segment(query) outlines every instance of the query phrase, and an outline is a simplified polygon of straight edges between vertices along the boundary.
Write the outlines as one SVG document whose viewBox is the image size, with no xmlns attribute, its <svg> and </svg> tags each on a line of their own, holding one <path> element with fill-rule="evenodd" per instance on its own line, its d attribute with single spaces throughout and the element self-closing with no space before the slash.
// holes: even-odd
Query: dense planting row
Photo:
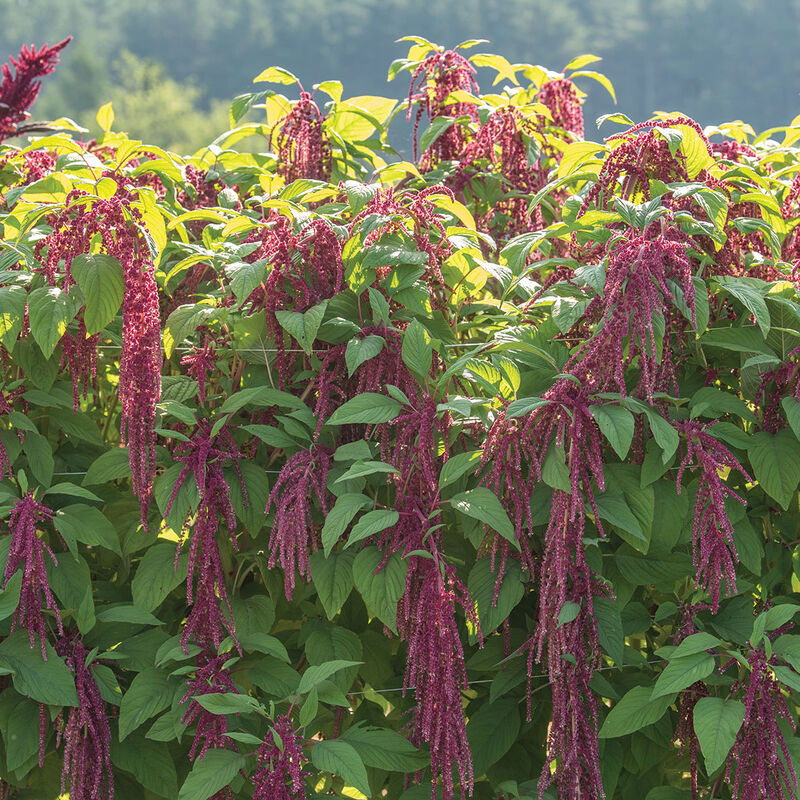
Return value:
<svg viewBox="0 0 800 800">
<path fill-rule="evenodd" d="M 111 107 L 98 112 L 103 137 L 86 143 L 65 119 L 44 130 L 24 118 L 61 46 L 23 52 L 0 86 L 0 137 L 45 133 L 22 146 L 0 145 L 0 576 L 0 797 L 175 798 L 443 797 L 668 800 L 685 797 L 782 798 L 796 793 L 795 692 L 800 691 L 800 638 L 793 631 L 800 453 L 799 153 L 800 128 L 789 127 L 757 136 L 741 122 L 706 131 L 676 113 L 636 125 L 619 113 L 603 121 L 623 129 L 601 143 L 584 141 L 581 86 L 593 80 L 614 91 L 584 55 L 560 73 L 471 51 L 476 41 L 450 52 L 414 38 L 409 55 L 391 65 L 389 77 L 410 76 L 408 98 L 344 97 L 341 84 L 329 80 L 308 92 L 283 68 L 268 68 L 254 80 L 275 87 L 234 99 L 229 132 L 185 159 L 114 132 Z M 388 126 L 398 112 L 414 122 L 414 163 L 401 161 L 389 143 Z"/>
</svg>

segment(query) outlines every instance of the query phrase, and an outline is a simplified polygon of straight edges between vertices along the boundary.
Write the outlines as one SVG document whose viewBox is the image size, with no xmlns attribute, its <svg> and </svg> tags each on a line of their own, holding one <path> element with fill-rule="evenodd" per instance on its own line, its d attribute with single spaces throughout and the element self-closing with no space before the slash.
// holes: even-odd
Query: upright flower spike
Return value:
<svg viewBox="0 0 800 800">
<path fill-rule="evenodd" d="M 552 115 L 554 124 L 566 131 L 573 133 L 579 139 L 584 139 L 584 121 L 580 98 L 575 84 L 566 77 L 545 82 L 540 88 L 537 94 L 537 100 L 548 108 Z"/>
<path fill-rule="evenodd" d="M 28 628 L 30 646 L 34 647 L 35 637 L 39 637 L 42 656 L 46 661 L 45 643 L 48 637 L 47 629 L 42 611 L 42 596 L 46 607 L 53 611 L 59 634 L 64 635 L 60 614 L 48 582 L 45 561 L 45 553 L 57 566 L 57 560 L 51 549 L 37 534 L 39 522 L 52 520 L 54 511 L 35 499 L 34 493 L 31 489 L 20 499 L 16 501 L 9 517 L 8 528 L 11 537 L 10 548 L 4 574 L 3 590 L 21 565 L 23 571 L 22 584 L 19 602 L 12 619 L 12 631 L 18 627 Z"/>
<path fill-rule="evenodd" d="M 477 109 L 474 103 L 448 101 L 449 96 L 456 91 L 473 92 L 477 94 L 479 89 L 475 76 L 476 70 L 468 60 L 454 50 L 432 52 L 417 68 L 411 78 L 408 97 L 407 120 L 411 120 L 413 104 L 418 104 L 414 119 L 413 150 L 415 159 L 419 158 L 418 147 L 418 132 L 421 119 L 425 115 L 429 121 L 444 115 L 455 118 L 466 116 L 477 122 Z M 466 139 L 459 124 L 453 124 L 439 136 L 421 158 L 420 165 L 423 170 L 432 169 L 439 161 L 459 158 Z"/>
<path fill-rule="evenodd" d="M 738 689 L 745 688 L 744 702 L 745 710 L 744 720 L 727 760 L 726 781 L 733 784 L 732 794 L 735 800 L 776 800 L 796 796 L 798 783 L 791 755 L 779 723 L 781 718 L 795 731 L 794 715 L 789 709 L 781 687 L 770 669 L 770 660 L 762 647 L 751 648 L 747 658 L 751 671 L 747 681 L 738 681 L 731 689 L 731 695 Z"/>
<path fill-rule="evenodd" d="M 85 666 L 88 652 L 79 638 L 65 638 L 56 644 L 56 652 L 64 658 L 65 662 L 74 675 L 78 699 L 78 705 L 69 709 L 66 722 L 57 733 L 58 742 L 64 741 L 64 752 L 61 782 L 61 794 L 69 793 L 70 800 L 114 800 L 114 780 L 110 754 L 111 735 L 106 708 L 96 681 L 92 673 L 93 665 Z"/>
<path fill-rule="evenodd" d="M 34 46 L 23 46 L 17 58 L 10 58 L 8 64 L 3 64 L 1 68 L 3 81 L 0 85 L 0 142 L 17 134 L 18 125 L 27 118 L 29 109 L 33 104 L 38 96 L 41 86 L 40 78 L 52 73 L 59 60 L 60 53 L 72 39 L 71 36 L 52 46 L 43 45 L 38 51 Z"/>
<path fill-rule="evenodd" d="M 325 181 L 330 179 L 332 166 L 330 146 L 323 128 L 325 119 L 311 93 L 304 91 L 301 86 L 300 99 L 294 103 L 289 114 L 276 124 L 271 135 L 271 145 L 277 147 L 278 172 L 288 184 L 297 179 L 307 179 Z"/>
<path fill-rule="evenodd" d="M 680 493 L 683 474 L 693 465 L 700 473 L 694 509 L 692 532 L 694 563 L 697 570 L 695 584 L 710 594 L 713 614 L 719 609 L 720 591 L 721 584 L 724 578 L 729 595 L 736 594 L 736 579 L 734 562 L 738 561 L 734 538 L 734 530 L 725 508 L 725 498 L 731 498 L 746 506 L 746 501 L 729 487 L 719 474 L 724 470 L 738 470 L 749 483 L 753 480 L 734 456 L 723 444 L 708 432 L 709 425 L 693 420 L 685 420 L 678 423 L 678 430 L 686 436 L 686 451 L 681 461 L 677 477 L 677 488 Z"/>
<path fill-rule="evenodd" d="M 253 786 L 253 800 L 305 800 L 306 796 L 304 780 L 305 772 L 301 769 L 306 760 L 302 751 L 302 738 L 296 733 L 291 719 L 285 715 L 275 718 L 273 727 L 257 751 L 257 767 L 251 778 Z"/>
</svg>

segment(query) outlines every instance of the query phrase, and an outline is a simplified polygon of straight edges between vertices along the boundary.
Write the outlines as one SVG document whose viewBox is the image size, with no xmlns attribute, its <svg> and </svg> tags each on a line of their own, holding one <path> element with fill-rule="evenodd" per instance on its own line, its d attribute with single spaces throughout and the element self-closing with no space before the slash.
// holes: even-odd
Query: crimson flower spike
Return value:
<svg viewBox="0 0 800 800">
<path fill-rule="evenodd" d="M 301 86 L 300 99 L 294 104 L 290 112 L 272 131 L 271 139 L 277 146 L 278 163 L 277 170 L 287 183 L 300 179 L 308 179 L 326 181 L 330 179 L 332 166 L 330 148 L 327 138 L 323 130 L 323 124 L 326 118 L 321 112 L 311 93 L 304 91 Z"/>
<path fill-rule="evenodd" d="M 253 800 L 305 800 L 306 796 L 304 780 L 306 773 L 301 770 L 305 759 L 302 750 L 302 739 L 295 731 L 291 719 L 287 716 L 280 716 L 275 719 L 272 731 L 262 743 L 257 752 L 257 768 L 251 778 L 253 786 Z"/>
<path fill-rule="evenodd" d="M 61 783 L 61 795 L 68 793 L 71 800 L 114 800 L 114 780 L 110 754 L 111 735 L 105 703 L 102 699 L 98 685 L 92 673 L 94 664 L 86 665 L 88 652 L 80 639 L 64 638 L 56 646 L 56 652 L 62 657 L 74 676 L 79 704 L 69 709 L 66 722 L 57 733 L 57 746 L 63 740 L 65 744 Z"/>
<path fill-rule="evenodd" d="M 6 587 L 18 568 L 22 566 L 22 584 L 19 602 L 12 619 L 12 632 L 18 626 L 28 628 L 30 644 L 33 648 L 35 638 L 39 636 L 42 656 L 46 660 L 47 629 L 42 611 L 41 597 L 44 596 L 45 605 L 54 612 L 59 634 L 64 633 L 58 608 L 49 586 L 44 557 L 46 553 L 57 566 L 57 560 L 51 549 L 37 534 L 38 523 L 43 520 L 52 520 L 53 511 L 35 499 L 33 489 L 15 503 L 9 518 L 8 525 L 11 541 L 2 588 Z"/>
<path fill-rule="evenodd" d="M 71 36 L 50 47 L 45 44 L 37 51 L 35 46 L 23 46 L 17 58 L 10 58 L 8 63 L 1 66 L 3 80 L 0 89 L 0 142 L 17 134 L 18 125 L 28 116 L 28 110 L 34 103 L 39 93 L 41 86 L 40 78 L 53 72 L 58 61 L 60 52 L 72 40 Z"/>
</svg>

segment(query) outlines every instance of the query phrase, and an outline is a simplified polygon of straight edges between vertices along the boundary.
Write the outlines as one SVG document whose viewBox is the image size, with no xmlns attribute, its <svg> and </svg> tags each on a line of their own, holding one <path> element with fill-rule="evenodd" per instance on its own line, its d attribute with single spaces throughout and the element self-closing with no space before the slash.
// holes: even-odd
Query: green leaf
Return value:
<svg viewBox="0 0 800 800">
<path fill-rule="evenodd" d="M 391 464 L 375 461 L 357 461 L 333 482 L 340 483 L 362 477 L 366 477 L 378 474 L 399 474 L 399 470 Z"/>
<path fill-rule="evenodd" d="M 289 311 L 276 311 L 276 317 L 281 325 L 298 343 L 307 355 L 311 355 L 312 347 L 325 314 L 328 301 L 326 300 L 309 309 L 304 313 Z"/>
<path fill-rule="evenodd" d="M 119 740 L 122 741 L 148 719 L 154 716 L 168 707 L 172 701 L 176 686 L 167 673 L 151 668 L 147 668 L 137 674 L 122 699 L 120 707 L 119 726 Z"/>
<path fill-rule="evenodd" d="M 709 329 L 699 340 L 700 344 L 704 347 L 716 347 L 736 352 L 753 353 L 760 353 L 775 357 L 775 353 L 764 343 L 763 336 L 756 327 L 743 328 L 729 327 Z"/>
<path fill-rule="evenodd" d="M 101 484 L 113 480 L 130 477 L 131 473 L 129 461 L 129 451 L 127 447 L 115 447 L 100 456 L 90 465 L 82 482 L 84 486 Z"/>
<path fill-rule="evenodd" d="M 51 484 L 54 467 L 53 452 L 47 438 L 39 433 L 30 431 L 25 434 L 23 449 L 27 457 L 30 470 L 33 475 L 42 486 L 47 487 Z"/>
<path fill-rule="evenodd" d="M 648 686 L 636 686 L 627 692 L 608 714 L 603 723 L 599 732 L 599 738 L 615 738 L 629 734 L 648 726 L 658 721 L 674 701 L 676 695 L 663 695 L 654 699 L 651 695 L 652 688 Z"/>
<path fill-rule="evenodd" d="M 257 287 L 266 279 L 267 269 L 267 262 L 263 259 L 252 262 L 237 262 L 225 265 L 225 272 L 228 277 L 238 305 L 242 305 Z"/>
<path fill-rule="evenodd" d="M 31 648 L 27 630 L 18 630 L 0 642 L 0 666 L 12 671 L 14 687 L 19 694 L 29 697 L 37 702 L 55 706 L 78 706 L 78 701 L 74 678 L 63 659 L 59 657 L 49 643 L 45 643 L 46 661 L 42 657 L 41 649 L 38 642 Z"/>
<path fill-rule="evenodd" d="M 63 611 L 71 611 L 81 634 L 87 634 L 94 626 L 96 621 L 93 594 L 93 587 L 89 565 L 80 553 L 59 553 L 58 558 L 58 565 L 48 564 L 48 582 L 59 600 Z"/>
<path fill-rule="evenodd" d="M 431 339 L 426 329 L 416 318 L 406 327 L 402 337 L 402 358 L 407 367 L 418 377 L 426 378 L 430 371 L 432 363 L 432 348 Z"/>
<path fill-rule="evenodd" d="M 193 696 L 193 700 L 199 704 L 206 710 L 215 715 L 242 714 L 252 713 L 261 707 L 256 699 L 247 695 L 224 692 L 222 693 L 211 693 Z"/>
<path fill-rule="evenodd" d="M 83 292 L 86 306 L 84 313 L 84 321 L 88 335 L 97 333 L 107 326 L 114 318 L 121 306 L 124 293 L 124 278 L 122 266 L 116 258 L 103 254 L 79 254 L 72 259 L 71 272 Z"/>
<path fill-rule="evenodd" d="M 474 471 L 478 469 L 483 453 L 481 450 L 475 450 L 464 453 L 459 453 L 448 458 L 440 473 L 438 483 L 440 489 L 452 484 L 470 470 Z"/>
<path fill-rule="evenodd" d="M 506 410 L 506 417 L 513 418 L 526 415 L 537 408 L 547 404 L 549 400 L 538 397 L 527 397 L 512 401 L 508 406 Z"/>
<path fill-rule="evenodd" d="M 744 719 L 745 711 L 744 704 L 737 700 L 725 700 L 715 697 L 705 697 L 698 700 L 693 711 L 693 726 L 705 760 L 707 773 L 710 777 L 725 761 L 735 741 Z"/>
<path fill-rule="evenodd" d="M 720 639 L 706 632 L 698 632 L 687 637 L 681 643 L 670 655 L 670 660 L 676 658 L 680 658 L 696 654 L 716 647 L 722 643 Z"/>
<path fill-rule="evenodd" d="M 780 504 L 784 510 L 788 510 L 800 480 L 800 446 L 797 439 L 790 430 L 783 429 L 777 435 L 762 431 L 753 435 L 748 454 L 754 477 L 766 493 Z"/>
<path fill-rule="evenodd" d="M 371 615 L 376 617 L 395 633 L 397 629 L 397 605 L 404 592 L 408 563 L 397 553 L 392 553 L 380 570 L 376 571 L 383 557 L 378 548 L 374 546 L 369 546 L 358 553 L 355 558 L 352 569 L 353 580 Z"/>
<path fill-rule="evenodd" d="M 350 523 L 361 509 L 372 505 L 373 501 L 364 495 L 353 493 L 346 493 L 339 496 L 326 517 L 321 534 L 324 551 L 324 555 L 328 556 L 335 545 Z"/>
<path fill-rule="evenodd" d="M 623 461 L 626 457 L 633 438 L 635 423 L 634 415 L 626 409 L 615 405 L 591 405 L 589 409 L 602 432 L 618 456 Z"/>
<path fill-rule="evenodd" d="M 121 556 L 121 550 L 117 533 L 113 525 L 99 509 L 85 504 L 72 504 L 62 508 L 53 516 L 53 523 L 55 527 L 65 538 L 79 541 L 91 546 L 101 546 Z"/>
<path fill-rule="evenodd" d="M 311 752 L 313 764 L 320 770 L 341 776 L 347 785 L 352 786 L 367 797 L 371 797 L 371 792 L 364 763 L 355 748 L 347 742 L 342 740 L 324 740 L 316 743 Z"/>
<path fill-rule="evenodd" d="M 652 690 L 651 701 L 666 695 L 673 695 L 694 683 L 707 677 L 712 673 L 715 667 L 714 657 L 704 652 L 697 652 L 677 659 L 673 653 L 666 667 L 659 676 Z"/>
<path fill-rule="evenodd" d="M 763 336 L 766 337 L 770 329 L 770 316 L 765 299 L 765 294 L 769 287 L 762 281 L 751 278 L 720 276 L 715 276 L 715 281 L 728 293 L 740 301 L 755 318 Z"/>
<path fill-rule="evenodd" d="M 360 723 L 351 727 L 342 735 L 341 739 L 354 747 L 365 765 L 377 769 L 401 772 L 413 772 L 423 768 L 428 762 L 428 757 L 397 732 L 389 729 L 370 726 L 362 726 Z"/>
<path fill-rule="evenodd" d="M 331 425 L 366 424 L 378 424 L 392 421 L 399 415 L 402 407 L 400 403 L 388 396 L 375 393 L 363 393 L 353 398 L 345 403 L 334 412 L 326 423 Z"/>
<path fill-rule="evenodd" d="M 593 599 L 595 614 L 597 618 L 599 642 L 605 652 L 612 660 L 616 666 L 621 667 L 624 660 L 624 639 L 621 615 L 617 600 L 600 596 Z"/>
<path fill-rule="evenodd" d="M 11 352 L 23 325 L 27 295 L 26 290 L 20 286 L 0 286 L 0 342 L 7 351 Z"/>
<path fill-rule="evenodd" d="M 213 306 L 197 304 L 181 305 L 170 314 L 164 327 L 163 336 L 164 349 L 167 359 L 171 357 L 175 348 L 183 343 L 196 329 L 200 325 L 216 315 L 217 309 Z"/>
<path fill-rule="evenodd" d="M 471 716 L 467 725 L 467 734 L 473 761 L 473 769 L 476 778 L 484 775 L 489 768 L 500 760 L 510 749 L 516 740 L 520 729 L 520 718 L 517 699 L 502 698 L 494 703 L 486 703 Z"/>
<path fill-rule="evenodd" d="M 17 701 L 8 714 L 7 724 L 3 726 L 3 738 L 5 745 L 5 756 L 6 766 L 9 771 L 14 771 L 20 768 L 38 752 L 39 742 L 39 708 L 37 704 L 28 698 L 20 698 L 15 693 L 13 699 Z"/>
<path fill-rule="evenodd" d="M 557 619 L 557 626 L 559 627 L 575 620 L 579 614 L 581 608 L 580 604 L 570 601 L 565 601 L 560 607 Z"/>
<path fill-rule="evenodd" d="M 347 345 L 345 353 L 345 360 L 348 371 L 348 377 L 352 376 L 355 371 L 366 361 L 378 355 L 382 350 L 386 343 L 383 337 L 375 335 L 369 335 L 362 338 L 355 338 L 350 340 Z"/>
<path fill-rule="evenodd" d="M 502 581 L 495 601 L 495 591 L 498 574 L 491 571 L 491 558 L 484 557 L 477 560 L 470 571 L 467 583 L 470 597 L 476 606 L 481 631 L 484 637 L 488 636 L 507 618 L 523 597 L 524 591 L 521 568 L 516 560 L 509 559 L 506 563 Z"/>
<path fill-rule="evenodd" d="M 331 551 L 327 556 L 322 551 L 317 551 L 310 556 L 310 571 L 312 581 L 328 618 L 332 620 L 349 596 L 354 584 L 353 571 L 354 554 L 350 552 Z"/>
<path fill-rule="evenodd" d="M 460 493 L 451 498 L 449 502 L 456 510 L 487 525 L 508 541 L 516 550 L 520 549 L 514 527 L 496 495 L 489 489 L 485 487 L 477 487 L 477 488 Z"/>
<path fill-rule="evenodd" d="M 419 152 L 423 153 L 447 130 L 456 122 L 455 118 L 442 115 L 434 118 L 426 129 L 419 141 Z"/>
<path fill-rule="evenodd" d="M 226 749 L 218 748 L 208 750 L 204 756 L 196 761 L 180 789 L 177 800 L 207 800 L 229 784 L 245 765 L 245 758 L 237 752 Z"/>
<path fill-rule="evenodd" d="M 5 588 L 0 591 L 0 620 L 3 620 L 11 616 L 18 606 L 20 597 L 23 571 L 18 569 L 5 584 Z M 1 586 L 4 581 L 0 581 Z"/>
<path fill-rule="evenodd" d="M 340 670 L 350 667 L 357 666 L 363 662 L 337 659 L 317 665 L 307 667 L 301 678 L 300 683 L 297 689 L 297 694 L 303 695 L 321 683 Z"/>
<path fill-rule="evenodd" d="M 256 386 L 247 388 L 233 394 L 226 398 L 219 409 L 219 414 L 229 414 L 234 413 L 249 404 L 259 407 L 268 407 L 277 406 L 296 409 L 304 408 L 303 401 L 291 394 L 266 386 Z"/>
<path fill-rule="evenodd" d="M 100 497 L 88 490 L 71 483 L 64 482 L 56 484 L 50 487 L 44 494 L 56 494 L 80 497 L 89 500 L 102 502 Z"/>
<path fill-rule="evenodd" d="M 31 292 L 28 299 L 29 320 L 31 331 L 45 358 L 49 358 L 60 340 L 67 330 L 69 324 L 77 313 L 77 308 L 68 293 L 59 288 L 50 286 L 37 288 Z"/>
<path fill-rule="evenodd" d="M 123 746 L 112 737 L 110 751 L 113 764 L 120 769 L 132 774 L 143 787 L 162 797 L 171 798 L 176 797 L 178 793 L 177 775 L 174 760 L 168 748 L 139 734 L 133 734 Z"/>
<path fill-rule="evenodd" d="M 785 412 L 788 423 L 796 438 L 800 441 L 800 403 L 795 397 L 787 396 L 782 399 L 781 404 Z"/>
<path fill-rule="evenodd" d="M 182 553 L 175 564 L 176 544 L 168 542 L 160 542 L 148 548 L 138 565 L 131 584 L 133 603 L 139 608 L 149 612 L 155 611 L 171 592 L 186 580 L 188 565 L 188 553 Z"/>
<path fill-rule="evenodd" d="M 97 614 L 98 621 L 142 625 L 159 625 L 164 624 L 150 613 L 139 608 L 134 605 L 117 605 L 103 610 Z"/>
<path fill-rule="evenodd" d="M 396 524 L 399 519 L 399 512 L 394 510 L 382 509 L 377 509 L 365 513 L 352 528 L 345 547 L 350 547 L 351 545 L 388 528 Z"/>
</svg>

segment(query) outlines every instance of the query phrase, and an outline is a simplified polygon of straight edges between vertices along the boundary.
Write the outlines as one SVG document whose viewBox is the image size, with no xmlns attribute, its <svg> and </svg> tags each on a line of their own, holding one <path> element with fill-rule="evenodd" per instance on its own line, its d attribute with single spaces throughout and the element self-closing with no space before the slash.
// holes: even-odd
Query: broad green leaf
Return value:
<svg viewBox="0 0 800 800">
<path fill-rule="evenodd" d="M 762 431 L 753 435 L 748 454 L 754 477 L 766 493 L 780 504 L 784 510 L 788 510 L 800 481 L 800 445 L 791 430 L 783 429 L 777 435 Z"/>
<path fill-rule="evenodd" d="M 668 664 L 659 676 L 652 690 L 651 701 L 666 695 L 673 695 L 694 683 L 707 677 L 712 673 L 715 667 L 714 657 L 704 652 L 697 652 L 678 658 L 672 654 Z"/>
<path fill-rule="evenodd" d="M 485 774 L 490 767 L 497 762 L 509 751 L 516 740 L 520 729 L 520 717 L 517 700 L 509 698 L 503 698 L 493 703 L 486 703 L 471 716 L 467 725 L 467 733 L 473 760 L 473 767 L 476 778 Z"/>
<path fill-rule="evenodd" d="M 220 748 L 208 750 L 204 756 L 196 761 L 180 789 L 177 800 L 207 800 L 229 784 L 245 765 L 245 757 L 234 751 Z"/>
<path fill-rule="evenodd" d="M 152 614 L 139 608 L 134 605 L 119 605 L 106 608 L 97 614 L 98 621 L 141 625 L 159 625 L 163 623 Z"/>
<path fill-rule="evenodd" d="M 354 554 L 350 552 L 332 551 L 326 555 L 321 551 L 317 551 L 310 556 L 310 569 L 312 581 L 328 618 L 333 619 L 349 596 L 354 584 L 353 570 Z"/>
<path fill-rule="evenodd" d="M 37 702 L 55 706 L 78 706 L 78 699 L 73 675 L 61 657 L 59 657 L 49 643 L 45 643 L 46 660 L 43 660 L 38 640 L 31 648 L 27 630 L 18 630 L 0 642 L 0 667 L 11 670 L 14 687 L 19 694 L 29 697 Z"/>
<path fill-rule="evenodd" d="M 800 441 L 800 402 L 794 397 L 789 396 L 782 399 L 781 404 L 785 412 L 788 423 L 796 438 Z"/>
<path fill-rule="evenodd" d="M 716 282 L 728 293 L 740 301 L 756 320 L 763 336 L 766 337 L 770 329 L 770 316 L 765 299 L 765 294 L 768 289 L 768 285 L 758 279 L 721 276 L 715 276 Z"/>
<path fill-rule="evenodd" d="M 12 351 L 18 335 L 22 328 L 24 319 L 27 296 L 26 290 L 20 286 L 0 286 L 0 342 L 8 352 Z"/>
<path fill-rule="evenodd" d="M 629 734 L 648 726 L 658 721 L 674 701 L 676 695 L 663 695 L 653 699 L 651 695 L 652 690 L 651 686 L 636 686 L 627 692 L 612 708 L 606 717 L 599 732 L 599 738 L 615 738 Z"/>
<path fill-rule="evenodd" d="M 164 349 L 167 359 L 171 357 L 174 349 L 183 343 L 188 337 L 192 335 L 199 325 L 208 321 L 216 315 L 218 311 L 215 307 L 203 304 L 183 305 L 171 312 L 164 327 L 163 336 Z"/>
<path fill-rule="evenodd" d="M 112 737 L 110 750 L 112 761 L 115 766 L 133 775 L 142 786 L 160 796 L 168 798 L 177 797 L 178 787 L 175 763 L 169 749 L 137 733 L 129 737 L 125 744 L 121 744 Z M 94 668 L 95 676 L 98 668 Z"/>
<path fill-rule="evenodd" d="M 591 405 L 590 411 L 604 435 L 620 459 L 625 460 L 633 438 L 635 423 L 635 419 L 632 413 L 626 409 L 615 405 Z"/>
<path fill-rule="evenodd" d="M 54 468 L 54 462 L 53 451 L 47 438 L 39 433 L 31 431 L 25 434 L 23 449 L 27 457 L 30 471 L 39 483 L 43 486 L 48 487 L 52 479 Z"/>
<path fill-rule="evenodd" d="M 698 700 L 693 711 L 693 726 L 705 760 L 707 773 L 710 777 L 725 761 L 735 741 L 744 719 L 745 708 L 743 703 L 735 699 L 726 700 L 716 697 L 705 697 Z"/>
<path fill-rule="evenodd" d="M 259 702 L 254 698 L 246 695 L 229 692 L 211 693 L 199 695 L 194 695 L 193 700 L 199 704 L 206 710 L 215 715 L 242 714 L 252 713 L 259 709 Z"/>
<path fill-rule="evenodd" d="M 522 579 L 522 572 L 518 562 L 510 559 L 506 562 L 503 577 L 495 596 L 498 579 L 498 571 L 492 572 L 490 558 L 484 557 L 477 560 L 470 571 L 467 583 L 470 598 L 475 603 L 481 631 L 485 638 L 496 629 L 507 618 L 523 597 L 525 588 Z"/>
<path fill-rule="evenodd" d="M 403 333 L 402 342 L 402 358 L 407 367 L 418 377 L 427 378 L 431 369 L 432 359 L 432 346 L 430 336 L 425 328 L 416 318 L 408 325 Z"/>
<path fill-rule="evenodd" d="M 684 657 L 696 654 L 714 648 L 722 643 L 720 639 L 706 632 L 698 632 L 687 637 L 681 643 L 670 655 L 670 660 Z"/>
<path fill-rule="evenodd" d="M 276 317 L 281 325 L 298 343 L 307 355 L 311 354 L 312 348 L 327 308 L 328 301 L 323 301 L 303 313 L 290 311 L 276 311 Z"/>
<path fill-rule="evenodd" d="M 477 487 L 477 488 L 460 493 L 451 498 L 449 502 L 456 510 L 468 516 L 483 522 L 509 542 L 515 549 L 519 550 L 520 546 L 516 538 L 514 527 L 496 495 L 486 487 Z"/>
<path fill-rule="evenodd" d="M 152 668 L 148 668 L 138 673 L 133 679 L 130 686 L 123 696 L 120 707 L 119 726 L 119 740 L 122 741 L 148 719 L 154 716 L 168 707 L 172 700 L 176 686 L 175 681 L 170 679 L 167 673 Z"/>
<path fill-rule="evenodd" d="M 402 772 L 413 772 L 423 768 L 428 762 L 428 757 L 401 735 L 393 730 L 357 724 L 349 728 L 342 736 L 342 740 L 353 746 L 366 766 L 383 770 Z"/>
<path fill-rule="evenodd" d="M 593 603 L 598 626 L 598 638 L 603 649 L 617 667 L 621 667 L 624 659 L 624 637 L 621 616 L 619 606 L 616 600 L 600 596 L 594 598 Z"/>
<path fill-rule="evenodd" d="M 83 292 L 86 305 L 84 313 L 84 321 L 88 335 L 98 333 L 112 321 L 121 307 L 124 291 L 124 279 L 122 266 L 116 258 L 103 254 L 80 254 L 73 259 L 71 269 L 72 274 Z"/>
<path fill-rule="evenodd" d="M 227 397 L 218 410 L 222 414 L 229 414 L 234 413 L 249 404 L 258 407 L 280 406 L 285 408 L 302 409 L 304 405 L 303 401 L 291 394 L 266 386 L 256 386 L 244 389 Z"/>
<path fill-rule="evenodd" d="M 58 565 L 48 563 L 48 581 L 59 602 L 62 612 L 69 611 L 72 615 L 81 634 L 87 634 L 94 626 L 96 621 L 90 568 L 81 553 L 58 553 Z"/>
<path fill-rule="evenodd" d="M 400 403 L 392 398 L 385 395 L 374 393 L 363 393 L 351 399 L 338 408 L 326 422 L 330 425 L 368 424 L 378 424 L 392 421 L 399 415 L 402 407 Z"/>
<path fill-rule="evenodd" d="M 475 450 L 464 453 L 460 453 L 450 456 L 440 472 L 438 483 L 440 489 L 445 487 L 454 483 L 465 474 L 471 471 L 476 471 L 479 467 L 482 455 L 482 450 Z"/>
<path fill-rule="evenodd" d="M 392 553 L 379 571 L 378 567 L 384 558 L 376 546 L 369 546 L 358 553 L 355 558 L 352 569 L 353 580 L 369 611 L 388 627 L 396 632 L 397 604 L 404 593 L 408 563 L 397 553 Z"/>
<path fill-rule="evenodd" d="M 343 740 L 324 740 L 316 743 L 313 747 L 311 753 L 313 763 L 318 769 L 341 776 L 347 785 L 352 786 L 367 797 L 371 797 L 371 792 L 364 763 L 356 749 L 350 744 Z"/>
<path fill-rule="evenodd" d="M 121 556 L 121 549 L 117 533 L 113 525 L 99 509 L 85 504 L 71 504 L 60 509 L 53 517 L 53 523 L 57 530 L 68 539 L 76 540 L 91 546 L 101 546 Z"/>
<path fill-rule="evenodd" d="M 238 305 L 242 305 L 257 287 L 265 280 L 267 272 L 267 265 L 265 260 L 259 260 L 252 262 L 237 262 L 226 265 L 225 272 L 228 277 Z"/>
<path fill-rule="evenodd" d="M 59 341 L 66 332 L 69 324 L 75 316 L 78 310 L 68 293 L 59 288 L 50 286 L 33 290 L 28 297 L 29 323 L 33 337 L 46 358 L 50 357 Z"/>
<path fill-rule="evenodd" d="M 348 371 L 348 376 L 352 376 L 361 364 L 379 354 L 384 347 L 386 343 L 383 337 L 375 335 L 369 335 L 362 338 L 355 338 L 350 340 L 347 345 L 345 353 L 345 360 Z"/>
<path fill-rule="evenodd" d="M 186 580 L 188 565 L 188 554 L 183 552 L 175 562 L 176 544 L 169 542 L 160 542 L 147 549 L 137 566 L 131 585 L 133 602 L 137 607 L 149 612 L 155 611 L 169 594 Z"/>
<path fill-rule="evenodd" d="M 337 659 L 322 664 L 309 666 L 302 675 L 297 691 L 300 695 L 305 694 L 340 670 L 350 667 L 357 666 L 362 662 Z"/>
<path fill-rule="evenodd" d="M 99 456 L 89 467 L 82 483 L 86 486 L 102 484 L 112 480 L 129 477 L 131 473 L 129 461 L 129 451 L 127 447 L 115 447 Z"/>
<path fill-rule="evenodd" d="M 399 514 L 396 510 L 380 509 L 376 509 L 365 513 L 352 528 L 345 547 L 349 547 L 353 544 L 378 533 L 396 524 L 399 519 Z"/>
<path fill-rule="evenodd" d="M 373 505 L 373 501 L 364 495 L 353 493 L 346 493 L 339 496 L 327 515 L 322 529 L 321 536 L 325 556 L 329 555 L 334 546 L 360 509 Z"/>
</svg>

